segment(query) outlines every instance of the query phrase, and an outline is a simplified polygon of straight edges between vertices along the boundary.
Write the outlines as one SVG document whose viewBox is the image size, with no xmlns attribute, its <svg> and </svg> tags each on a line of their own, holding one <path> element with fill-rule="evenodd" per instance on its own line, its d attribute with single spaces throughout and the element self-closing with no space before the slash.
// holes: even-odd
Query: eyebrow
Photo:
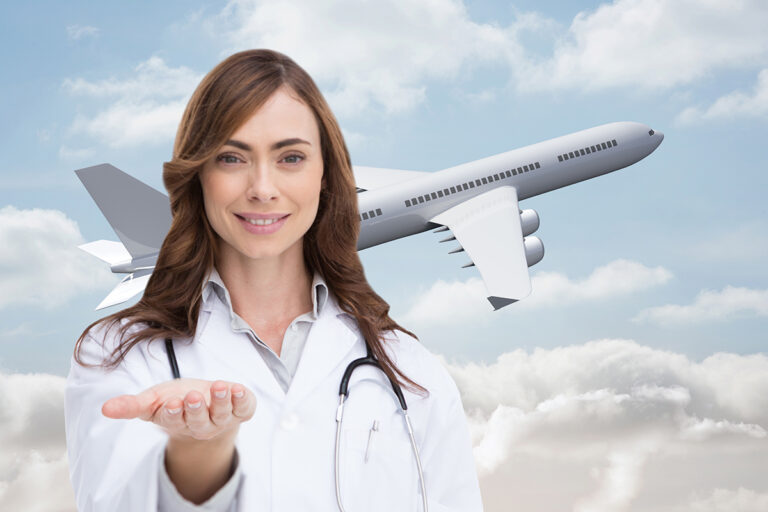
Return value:
<svg viewBox="0 0 768 512">
<path fill-rule="evenodd" d="M 310 145 L 312 144 L 307 141 L 299 138 L 289 138 L 277 142 L 272 145 L 270 149 L 272 150 L 276 150 L 286 146 L 302 143 Z M 232 139 L 230 139 L 224 145 L 230 145 L 246 151 L 252 151 L 251 146 L 244 142 Z"/>
</svg>

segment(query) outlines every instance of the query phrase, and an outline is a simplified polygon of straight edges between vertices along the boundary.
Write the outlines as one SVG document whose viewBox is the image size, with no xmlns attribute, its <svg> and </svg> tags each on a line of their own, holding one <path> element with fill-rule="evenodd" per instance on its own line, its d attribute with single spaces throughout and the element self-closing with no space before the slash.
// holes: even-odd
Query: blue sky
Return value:
<svg viewBox="0 0 768 512">
<path fill-rule="evenodd" d="M 619 0 L 612 2 L 411 2 L 260 2 L 18 2 L 5 8 L 0 20 L 0 92 L 0 145 L 0 372 L 66 376 L 75 340 L 87 324 L 106 313 L 92 310 L 119 280 L 100 261 L 75 248 L 85 241 L 118 239 L 72 171 L 107 161 L 164 192 L 161 181 L 162 163 L 170 158 L 175 130 L 185 102 L 203 75 L 230 53 L 251 47 L 271 47 L 291 56 L 315 78 L 341 123 L 354 164 L 433 171 L 609 122 L 637 120 L 665 133 L 665 140 L 652 155 L 628 168 L 521 202 L 540 214 L 545 258 L 531 269 L 534 291 L 528 299 L 494 312 L 483 296 L 478 273 L 429 232 L 360 252 L 368 280 L 391 306 L 391 315 L 455 368 L 457 382 L 473 364 L 495 367 L 505 353 L 524 358 L 590 347 L 590 342 L 620 339 L 639 354 L 667 355 L 707 369 L 726 352 L 745 365 L 764 364 L 768 342 L 768 215 L 765 204 L 768 125 L 768 10 L 762 2 Z M 715 503 L 711 482 L 692 487 L 701 503 Z M 722 416 L 768 428 L 764 413 L 749 415 Z M 757 501 L 765 490 L 746 477 L 742 483 Z"/>
<path fill-rule="evenodd" d="M 597 268 L 623 258 L 649 268 L 663 267 L 673 275 L 666 282 L 616 295 L 530 309 L 514 305 L 492 313 L 487 303 L 459 325 L 408 324 L 431 349 L 459 359 L 491 361 L 506 349 L 562 346 L 601 337 L 626 338 L 700 358 L 717 351 L 744 353 L 765 351 L 765 296 L 720 320 L 681 321 L 671 325 L 631 321 L 641 310 L 670 304 L 692 305 L 702 290 L 721 292 L 728 286 L 766 292 L 766 211 L 760 199 L 766 184 L 761 141 L 765 139 L 765 111 L 717 116 L 683 123 L 678 120 L 687 108 L 705 109 L 726 94 L 755 95 L 761 63 L 717 61 L 686 73 L 669 64 L 659 70 L 646 60 L 658 58 L 657 48 L 638 47 L 639 67 L 648 70 L 650 86 L 640 74 L 634 83 L 617 72 L 604 72 L 604 84 L 589 84 L 589 77 L 559 77 L 560 85 L 548 90 L 535 80 L 523 92 L 521 64 L 544 67 L 556 47 L 576 38 L 569 26 L 574 16 L 596 15 L 597 3 L 549 3 L 544 11 L 532 3 L 466 3 L 466 21 L 503 31 L 513 25 L 523 58 L 489 55 L 487 62 L 475 55 L 430 47 L 430 39 L 415 40 L 426 61 L 440 60 L 435 73 L 410 68 L 400 81 L 393 60 L 407 58 L 407 47 L 393 57 L 377 47 L 370 54 L 386 60 L 387 76 L 408 93 L 419 88 L 420 94 L 399 111 L 389 113 L 383 93 L 360 91 L 365 107 L 337 109 L 355 164 L 433 171 L 607 122 L 626 120 L 642 122 L 665 132 L 666 140 L 654 154 L 628 169 L 524 201 L 521 205 L 539 211 L 546 258 L 532 268 L 532 275 L 556 272 L 577 283 Z M 108 161 L 161 190 L 160 165 L 169 158 L 175 126 L 169 119 L 155 123 L 156 136 L 131 140 L 117 113 L 99 123 L 117 103 L 132 104 L 131 93 L 108 92 L 109 85 L 141 80 L 137 68 L 155 58 L 161 68 L 155 78 L 168 81 L 172 91 L 146 90 L 125 115 L 169 115 L 157 112 L 165 102 L 181 105 L 202 75 L 234 49 L 265 36 L 248 32 L 233 39 L 232 28 L 244 14 L 218 19 L 225 3 L 168 2 L 104 5 L 19 4 L 2 22 L 4 44 L 2 86 L 5 94 L 0 162 L 0 206 L 59 210 L 76 223 L 85 240 L 117 239 L 73 173 L 74 169 Z M 72 342 L 87 323 L 98 316 L 91 311 L 112 286 L 106 283 L 68 295 L 67 303 L 50 308 L 43 302 L 12 301 L 0 309 L 0 368 L 66 374 Z M 391 305 L 393 316 L 406 318 L 417 298 L 440 280 L 452 282 L 480 276 L 475 269 L 463 269 L 430 232 L 361 252 L 370 282 Z M 345 105 L 345 84 L 334 69 L 317 80 L 332 103 Z M 307 51 L 307 68 L 323 66 Z M 660 86 L 664 72 L 675 85 Z M 37 272 L 33 268 L 8 269 L 3 272 Z M 38 329 L 41 307 L 47 329 Z M 92 86 L 90 91 L 70 85 L 76 82 Z M 91 127 L 78 130 L 79 119 Z"/>
</svg>

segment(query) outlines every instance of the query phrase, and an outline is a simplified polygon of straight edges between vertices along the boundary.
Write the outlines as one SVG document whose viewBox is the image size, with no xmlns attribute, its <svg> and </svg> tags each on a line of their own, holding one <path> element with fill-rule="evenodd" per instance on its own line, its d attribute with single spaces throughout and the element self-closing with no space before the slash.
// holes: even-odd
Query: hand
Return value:
<svg viewBox="0 0 768 512">
<path fill-rule="evenodd" d="M 198 379 L 183 378 L 168 381 L 158 384 L 136 395 L 122 395 L 111 399 L 103 404 L 102 413 L 107 417 L 117 419 L 139 418 L 156 424 L 166 430 L 172 438 L 183 440 L 208 440 L 227 435 L 234 436 L 238 431 L 240 423 L 251 419 L 255 411 L 256 403 L 255 395 L 243 385 L 220 380 L 210 381 Z M 223 397 L 216 397 L 217 392 L 224 392 Z"/>
</svg>

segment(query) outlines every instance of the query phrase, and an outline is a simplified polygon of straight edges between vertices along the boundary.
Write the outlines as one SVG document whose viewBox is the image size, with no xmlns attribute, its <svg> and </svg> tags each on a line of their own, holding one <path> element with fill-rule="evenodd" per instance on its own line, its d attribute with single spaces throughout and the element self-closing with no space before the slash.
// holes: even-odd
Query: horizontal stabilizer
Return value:
<svg viewBox="0 0 768 512">
<path fill-rule="evenodd" d="M 125 248 L 123 244 L 119 242 L 103 240 L 100 240 L 80 245 L 79 248 L 100 259 L 108 263 L 112 266 L 131 261 L 131 256 Z"/>
<path fill-rule="evenodd" d="M 381 168 L 353 166 L 353 171 L 358 192 L 363 191 L 376 189 L 414 179 L 429 174 L 428 172 Z"/>
<path fill-rule="evenodd" d="M 137 258 L 157 253 L 170 227 L 172 219 L 169 200 L 167 196 L 117 168 L 107 163 L 76 170 L 75 172 L 131 256 Z"/>
<path fill-rule="evenodd" d="M 144 290 L 152 273 L 151 269 L 137 271 L 125 277 L 95 309 L 98 310 L 127 301 Z"/>
</svg>

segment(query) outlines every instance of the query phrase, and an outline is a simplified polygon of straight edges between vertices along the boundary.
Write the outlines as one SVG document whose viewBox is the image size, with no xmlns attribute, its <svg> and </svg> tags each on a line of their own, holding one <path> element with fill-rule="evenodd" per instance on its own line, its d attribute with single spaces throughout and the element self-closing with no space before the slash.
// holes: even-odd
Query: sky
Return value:
<svg viewBox="0 0 768 512">
<path fill-rule="evenodd" d="M 340 122 L 354 165 L 425 171 L 439 170 L 612 121 L 637 121 L 666 134 L 655 153 L 627 168 L 520 202 L 540 214 L 545 257 L 531 269 L 533 294 L 519 302 L 493 312 L 478 271 L 437 241 L 446 235 L 427 232 L 359 252 L 370 284 L 391 306 L 390 314 L 444 362 L 459 386 L 469 422 L 486 510 L 601 511 L 768 510 L 768 338 L 768 216 L 765 205 L 768 119 L 768 6 L 759 1 L 634 0 L 561 2 L 369 1 L 177 1 L 86 4 L 30 1 L 6 6 L 0 19 L 0 92 L 0 398 L 0 509 L 75 510 L 64 448 L 63 389 L 75 340 L 88 324 L 116 309 L 93 310 L 121 278 L 76 246 L 92 240 L 118 240 L 73 171 L 106 161 L 162 191 L 161 164 L 170 159 L 174 136 L 184 106 L 203 75 L 232 53 L 249 48 L 272 48 L 290 56 L 313 76 Z"/>
</svg>

